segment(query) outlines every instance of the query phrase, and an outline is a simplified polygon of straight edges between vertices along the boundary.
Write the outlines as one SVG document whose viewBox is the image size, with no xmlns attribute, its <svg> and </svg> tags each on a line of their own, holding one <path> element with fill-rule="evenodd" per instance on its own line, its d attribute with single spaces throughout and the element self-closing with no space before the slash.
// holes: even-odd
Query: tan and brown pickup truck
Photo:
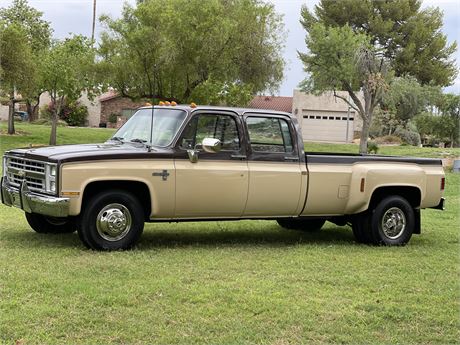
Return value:
<svg viewBox="0 0 460 345">
<path fill-rule="evenodd" d="M 4 204 L 22 209 L 32 229 L 40 233 L 59 233 L 76 231 L 87 248 L 109 250 L 130 248 L 139 240 L 146 222 L 168 222 L 206 220 L 273 219 L 283 228 L 305 231 L 319 230 L 327 220 L 339 225 L 350 224 L 357 242 L 381 245 L 402 245 L 408 242 L 412 235 L 421 233 L 420 210 L 424 208 L 443 209 L 444 172 L 440 160 L 370 155 L 357 155 L 306 153 L 297 120 L 291 114 L 271 111 L 203 106 L 152 106 L 139 109 L 111 139 L 101 144 L 71 145 L 12 150 L 4 153 L 1 197 Z"/>
</svg>

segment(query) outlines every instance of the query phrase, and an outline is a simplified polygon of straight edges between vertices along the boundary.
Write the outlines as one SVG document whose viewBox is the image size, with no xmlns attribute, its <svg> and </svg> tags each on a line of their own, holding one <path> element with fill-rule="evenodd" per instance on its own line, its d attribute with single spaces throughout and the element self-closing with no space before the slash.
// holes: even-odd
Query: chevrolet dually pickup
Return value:
<svg viewBox="0 0 460 345">
<path fill-rule="evenodd" d="M 4 204 L 22 209 L 31 228 L 39 233 L 63 233 L 76 231 L 86 247 L 98 250 L 129 249 L 139 240 L 146 222 L 169 222 L 211 220 L 275 219 L 282 228 L 304 231 L 318 231 L 327 220 L 339 225 L 350 225 L 357 242 L 379 245 L 405 245 L 413 235 L 421 233 L 420 210 L 426 208 L 443 209 L 445 177 L 441 162 L 437 159 L 369 155 L 306 153 L 297 119 L 292 114 L 265 110 L 183 105 L 141 107 L 106 143 L 15 149 L 4 154 L 1 197 Z"/>
</svg>

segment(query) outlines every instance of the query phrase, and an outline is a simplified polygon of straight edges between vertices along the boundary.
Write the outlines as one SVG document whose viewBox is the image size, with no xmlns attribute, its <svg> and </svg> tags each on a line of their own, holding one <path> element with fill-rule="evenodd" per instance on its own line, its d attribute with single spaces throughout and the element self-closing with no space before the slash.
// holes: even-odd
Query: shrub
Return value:
<svg viewBox="0 0 460 345">
<path fill-rule="evenodd" d="M 379 148 L 377 143 L 373 141 L 369 141 L 368 144 L 367 151 L 368 153 L 372 153 L 377 154 L 379 149 Z"/>
<path fill-rule="evenodd" d="M 73 126 L 84 126 L 88 113 L 87 107 L 76 102 L 71 102 L 62 107 L 58 115 L 60 120 L 65 121 L 68 125 Z M 50 120 L 52 116 L 54 109 L 54 104 L 52 102 L 45 106 L 40 109 L 40 117 L 46 120 Z"/>
<path fill-rule="evenodd" d="M 400 127 L 398 127 L 394 132 L 393 134 L 398 137 L 405 143 L 414 146 L 420 146 L 421 142 L 421 139 L 419 133 Z"/>
<path fill-rule="evenodd" d="M 394 135 L 388 135 L 380 137 L 379 137 L 375 139 L 375 142 L 378 144 L 401 144 L 402 142 L 401 138 L 398 137 Z"/>
<path fill-rule="evenodd" d="M 117 123 L 117 116 L 119 116 L 119 114 L 113 113 L 111 113 L 108 118 L 108 122 L 113 124 Z"/>
<path fill-rule="evenodd" d="M 60 118 L 65 121 L 71 126 L 81 126 L 85 125 L 85 122 L 88 115 L 88 111 L 87 107 L 76 102 L 72 102 L 64 107 L 59 115 Z"/>
</svg>

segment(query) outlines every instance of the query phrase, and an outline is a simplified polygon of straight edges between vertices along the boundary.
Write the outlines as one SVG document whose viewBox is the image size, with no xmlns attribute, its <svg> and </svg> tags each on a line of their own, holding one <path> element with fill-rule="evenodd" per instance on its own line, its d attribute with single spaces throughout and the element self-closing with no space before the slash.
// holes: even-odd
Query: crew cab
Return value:
<svg viewBox="0 0 460 345">
<path fill-rule="evenodd" d="M 130 248 L 139 240 L 146 222 L 177 222 L 181 221 L 263 219 L 276 220 L 282 228 L 316 232 L 327 220 L 339 225 L 350 225 L 358 242 L 379 245 L 405 245 L 413 235 L 421 233 L 420 210 L 426 208 L 443 209 L 445 179 L 441 161 L 436 159 L 350 154 L 305 153 L 301 132 L 296 117 L 288 113 L 254 109 L 180 105 L 176 106 L 151 106 L 140 108 L 106 143 L 16 149 L 7 151 L 3 158 L 3 175 L 1 183 L 1 197 L 4 204 L 22 209 L 31 228 L 40 233 L 60 233 L 77 231 L 84 245 L 95 250 L 113 250 Z"/>
</svg>

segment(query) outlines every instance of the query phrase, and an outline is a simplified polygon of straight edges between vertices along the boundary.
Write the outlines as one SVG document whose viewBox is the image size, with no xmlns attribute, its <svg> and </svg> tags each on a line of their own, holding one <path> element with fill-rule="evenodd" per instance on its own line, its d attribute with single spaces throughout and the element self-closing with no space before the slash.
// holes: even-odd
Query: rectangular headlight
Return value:
<svg viewBox="0 0 460 345">
<path fill-rule="evenodd" d="M 46 192 L 51 193 L 56 193 L 56 181 L 57 169 L 57 165 L 53 163 L 47 163 L 45 167 L 45 180 Z"/>
</svg>

